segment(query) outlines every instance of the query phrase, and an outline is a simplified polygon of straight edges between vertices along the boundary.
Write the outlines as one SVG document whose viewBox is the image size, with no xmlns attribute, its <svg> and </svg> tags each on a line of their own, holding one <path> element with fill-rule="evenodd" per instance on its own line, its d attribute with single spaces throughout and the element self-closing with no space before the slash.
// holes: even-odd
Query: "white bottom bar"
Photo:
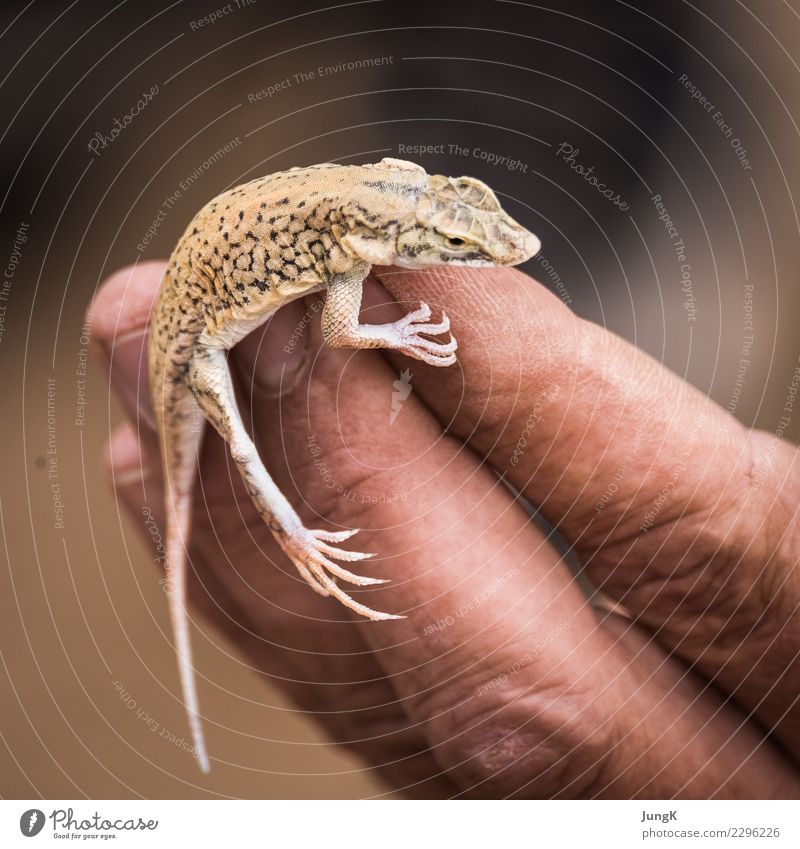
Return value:
<svg viewBox="0 0 800 849">
<path fill-rule="evenodd" d="M 408 849 L 415 846 L 454 849 L 506 849 L 585 846 L 597 849 L 642 846 L 722 847 L 799 847 L 799 802 L 686 801 L 680 802 L 607 801 L 460 801 L 456 802 L 378 801 L 59 801 L 5 801 L 0 801 L 0 847 L 83 843 L 152 847 L 273 847 L 316 847 L 320 849 L 346 849 L 367 845 L 385 849 Z"/>
</svg>

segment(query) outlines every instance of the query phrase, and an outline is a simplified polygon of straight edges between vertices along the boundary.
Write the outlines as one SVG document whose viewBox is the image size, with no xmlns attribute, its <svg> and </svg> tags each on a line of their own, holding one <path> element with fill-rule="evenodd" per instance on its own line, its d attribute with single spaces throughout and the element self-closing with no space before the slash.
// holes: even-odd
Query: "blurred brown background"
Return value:
<svg viewBox="0 0 800 849">
<path fill-rule="evenodd" d="M 206 779 L 181 747 L 158 734 L 187 737 L 163 596 L 150 552 L 130 518 L 120 513 L 99 466 L 101 444 L 121 415 L 99 368 L 90 363 L 84 382 L 83 310 L 105 275 L 124 263 L 166 256 L 197 207 L 228 186 L 288 166 L 334 160 L 357 162 L 403 155 L 399 145 L 444 145 L 444 152 L 415 157 L 432 172 L 467 173 L 490 182 L 510 212 L 543 238 L 543 254 L 526 268 L 580 313 L 627 337 L 704 390 L 746 423 L 800 437 L 798 421 L 781 425 L 783 401 L 798 360 L 798 244 L 800 4 L 744 2 L 552 2 L 417 3 L 374 0 L 334 5 L 239 0 L 214 22 L 197 23 L 221 3 L 4 3 L 0 20 L 3 105 L 0 316 L 3 389 L 1 513 L 4 563 L 0 593 L 0 794 L 6 797 L 363 797 L 386 792 L 380 783 L 249 669 L 211 628 L 195 639 L 210 749 L 224 762 Z M 580 151 L 577 160 L 620 193 L 629 209 L 615 208 L 556 154 L 563 142 Z M 686 250 L 684 264 L 652 198 L 660 194 Z M 522 163 L 514 171 L 449 147 L 479 149 Z M 154 87 L 158 91 L 113 139 L 112 130 Z M 221 148 L 238 139 L 230 152 L 203 166 Z M 157 216 L 155 237 L 142 243 Z"/>
</svg>

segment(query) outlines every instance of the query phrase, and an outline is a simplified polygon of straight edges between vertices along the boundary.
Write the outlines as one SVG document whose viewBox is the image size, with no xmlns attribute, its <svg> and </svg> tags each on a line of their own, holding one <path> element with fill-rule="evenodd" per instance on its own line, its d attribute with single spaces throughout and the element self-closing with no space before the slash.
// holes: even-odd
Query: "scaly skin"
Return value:
<svg viewBox="0 0 800 849">
<path fill-rule="evenodd" d="M 381 583 L 380 579 L 358 576 L 333 561 L 357 561 L 372 555 L 334 547 L 357 531 L 333 532 L 306 529 L 264 468 L 238 413 L 224 352 L 265 321 L 283 304 L 323 288 L 328 289 L 321 322 L 325 340 L 334 347 L 393 348 L 432 365 L 447 366 L 455 362 L 456 341 L 436 342 L 425 337 L 449 332 L 447 316 L 432 324 L 427 305 L 388 325 L 359 325 L 362 284 L 373 263 L 417 268 L 438 265 L 516 265 L 538 253 L 540 241 L 508 216 L 488 187 L 475 179 L 429 176 L 419 165 L 388 158 L 376 165 L 344 166 L 329 164 L 293 169 L 255 180 L 217 196 L 196 215 L 172 253 L 152 319 L 150 338 L 150 378 L 165 479 L 167 589 L 183 690 L 196 755 L 203 771 L 210 769 L 200 722 L 186 611 L 186 542 L 190 527 L 191 495 L 202 429 L 195 426 L 197 408 L 229 444 L 231 454 L 261 515 L 286 554 L 313 589 L 374 620 L 400 618 L 359 605 L 336 584 L 336 577 L 358 586 Z"/>
</svg>

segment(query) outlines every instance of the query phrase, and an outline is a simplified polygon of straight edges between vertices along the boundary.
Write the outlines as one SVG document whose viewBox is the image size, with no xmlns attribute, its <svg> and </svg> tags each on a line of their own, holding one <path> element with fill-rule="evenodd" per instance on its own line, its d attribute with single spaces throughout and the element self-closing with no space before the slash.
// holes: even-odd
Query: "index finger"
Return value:
<svg viewBox="0 0 800 849">
<path fill-rule="evenodd" d="M 772 728 L 794 752 L 800 754 L 800 665 L 794 636 L 800 628 L 800 575 L 796 561 L 800 543 L 797 515 L 800 493 L 797 450 L 786 442 L 750 432 L 702 394 L 619 337 L 574 315 L 562 302 L 530 278 L 515 270 L 435 269 L 424 274 L 385 268 L 376 270 L 379 280 L 400 300 L 430 299 L 448 312 L 459 341 L 460 370 L 420 374 L 417 390 L 442 423 L 478 450 L 542 511 L 582 557 L 589 578 L 654 629 L 661 641 L 706 672 Z"/>
<path fill-rule="evenodd" d="M 683 682 L 680 664 L 668 664 L 658 647 L 651 646 L 646 659 L 603 627 L 538 527 L 480 456 L 443 430 L 414 390 L 419 379 L 449 371 L 402 360 L 402 370 L 412 372 L 401 405 L 393 404 L 398 378 L 378 352 L 355 352 L 325 348 L 318 326 L 313 323 L 309 351 L 313 364 L 290 391 L 279 396 L 253 391 L 254 426 L 266 465 L 310 528 L 328 518 L 344 528 L 364 528 L 359 547 L 378 553 L 377 559 L 360 562 L 359 571 L 392 582 L 360 592 L 358 598 L 375 609 L 408 614 L 408 619 L 359 625 L 413 723 L 426 735 L 436 758 L 463 787 L 485 782 L 478 793 L 539 795 L 631 794 L 646 786 L 656 795 L 723 792 L 738 795 L 746 791 L 739 768 L 747 760 L 774 792 L 776 775 L 789 782 L 785 767 L 760 740 L 710 694 L 698 693 L 696 682 Z M 683 762 L 673 757 L 678 739 L 698 767 L 687 779 Z M 363 320 L 378 321 L 377 310 L 368 302 Z M 664 667 L 664 676 L 653 677 L 652 664 Z"/>
</svg>

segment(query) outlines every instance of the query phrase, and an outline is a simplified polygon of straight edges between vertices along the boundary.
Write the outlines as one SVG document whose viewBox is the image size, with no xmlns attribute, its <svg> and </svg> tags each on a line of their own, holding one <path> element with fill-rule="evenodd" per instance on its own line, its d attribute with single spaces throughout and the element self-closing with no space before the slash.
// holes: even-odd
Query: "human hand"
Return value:
<svg viewBox="0 0 800 849">
<path fill-rule="evenodd" d="M 459 342 L 459 364 L 438 370 L 392 352 L 332 350 L 322 345 L 313 297 L 290 305 L 233 351 L 231 362 L 264 464 L 309 527 L 362 528 L 351 547 L 379 553 L 358 570 L 392 582 L 352 593 L 371 607 L 408 616 L 403 620 L 377 623 L 360 621 L 333 601 L 314 594 L 287 561 L 258 517 L 218 435 L 207 429 L 194 505 L 191 557 L 193 602 L 268 676 L 323 725 L 332 738 L 357 750 L 393 787 L 418 796 L 645 797 L 797 797 L 800 786 L 800 613 L 797 450 L 773 436 L 751 432 L 643 353 L 603 329 L 579 319 L 534 281 L 513 269 L 436 269 L 422 273 L 378 267 L 366 288 L 364 322 L 390 321 L 423 300 L 449 315 Z M 119 271 L 106 282 L 91 307 L 93 332 L 130 417 L 112 435 L 106 457 L 120 498 L 139 515 L 144 498 L 160 523 L 160 468 L 144 375 L 146 322 L 165 265 L 149 263 Z M 591 583 L 628 612 L 620 617 L 590 604 L 544 533 L 494 470 L 563 534 Z M 404 369 L 411 370 L 410 393 L 392 386 Z"/>
</svg>

